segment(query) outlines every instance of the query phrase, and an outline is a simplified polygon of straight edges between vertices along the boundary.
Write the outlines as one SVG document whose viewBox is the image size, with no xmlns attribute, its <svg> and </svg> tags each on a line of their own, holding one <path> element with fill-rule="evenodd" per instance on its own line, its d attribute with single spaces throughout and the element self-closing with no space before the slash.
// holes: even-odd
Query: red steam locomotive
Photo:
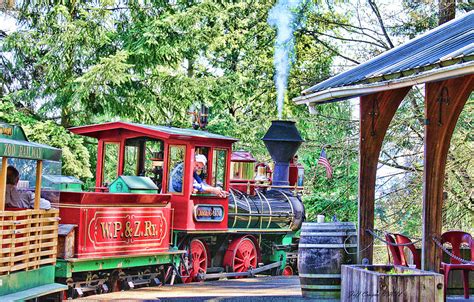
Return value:
<svg viewBox="0 0 474 302">
<path fill-rule="evenodd" d="M 304 218 L 304 210 L 299 194 L 302 188 L 303 168 L 292 160 L 303 140 L 292 121 L 274 121 L 263 140 L 275 163 L 273 171 L 266 164 L 258 164 L 249 152 L 231 152 L 235 139 L 202 131 L 169 127 L 117 122 L 71 128 L 72 133 L 98 139 L 96 179 L 94 192 L 85 192 L 64 181 L 58 203 L 60 219 L 58 259 L 56 265 L 56 281 L 69 285 L 68 297 L 76 297 L 92 292 L 97 293 L 128 289 L 142 285 L 173 284 L 177 277 L 183 282 L 230 277 L 236 278 L 261 273 L 292 274 L 295 267 L 294 240 Z M 195 160 L 197 153 L 207 158 L 207 167 L 198 177 L 207 184 L 230 192 L 228 197 L 200 193 L 195 190 Z"/>
</svg>

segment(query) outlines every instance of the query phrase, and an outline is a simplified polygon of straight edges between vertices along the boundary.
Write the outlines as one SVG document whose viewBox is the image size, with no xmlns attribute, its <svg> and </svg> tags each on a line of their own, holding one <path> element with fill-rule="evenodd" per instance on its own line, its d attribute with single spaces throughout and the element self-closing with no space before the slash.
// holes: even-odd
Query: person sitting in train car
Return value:
<svg viewBox="0 0 474 302">
<path fill-rule="evenodd" d="M 21 191 L 17 189 L 17 185 L 20 179 L 20 175 L 17 169 L 12 166 L 7 166 L 7 176 L 6 195 L 5 197 L 7 206 L 15 208 L 25 208 L 30 209 L 34 208 L 34 204 L 35 194 L 29 191 Z M 40 201 L 40 209 L 44 209 L 47 210 L 51 209 L 51 205 L 49 201 L 45 199 L 41 198 Z"/>
<path fill-rule="evenodd" d="M 204 155 L 200 154 L 196 154 L 195 156 L 193 176 L 193 193 L 209 193 L 214 194 L 220 197 L 225 197 L 229 194 L 220 187 L 214 187 L 207 184 L 205 182 L 198 173 L 203 170 L 207 163 L 207 159 Z M 185 166 L 181 163 L 175 167 L 171 173 L 171 181 L 170 192 L 182 192 L 183 167 Z"/>
</svg>

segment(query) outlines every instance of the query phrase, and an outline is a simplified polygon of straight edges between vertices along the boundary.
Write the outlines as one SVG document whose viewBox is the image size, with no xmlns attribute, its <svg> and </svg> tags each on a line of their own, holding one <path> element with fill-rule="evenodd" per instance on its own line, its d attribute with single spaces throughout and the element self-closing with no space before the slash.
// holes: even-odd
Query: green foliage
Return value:
<svg viewBox="0 0 474 302">
<path fill-rule="evenodd" d="M 84 145 L 83 139 L 70 133 L 62 127 L 51 121 L 39 121 L 35 119 L 27 112 L 17 110 L 11 102 L 5 101 L 0 101 L 0 119 L 8 123 L 18 124 L 22 126 L 29 140 L 32 141 L 45 144 L 62 149 L 62 174 L 75 176 L 81 178 L 87 178 L 92 177 L 89 161 L 89 154 Z"/>
<path fill-rule="evenodd" d="M 352 110 L 350 103 L 334 103 L 318 106 L 316 115 L 300 112 L 299 128 L 306 140 L 299 152 L 299 161 L 303 163 L 305 168 L 305 185 L 308 189 L 304 201 L 308 219 L 313 222 L 317 214 L 323 214 L 330 218 L 335 215 L 339 221 L 357 221 L 357 213 L 358 155 L 357 151 L 358 145 L 357 133 L 358 126 L 357 121 L 352 120 Z M 325 149 L 327 157 L 333 169 L 333 177 L 328 180 L 324 167 L 317 164 L 323 146 Z"/>
</svg>

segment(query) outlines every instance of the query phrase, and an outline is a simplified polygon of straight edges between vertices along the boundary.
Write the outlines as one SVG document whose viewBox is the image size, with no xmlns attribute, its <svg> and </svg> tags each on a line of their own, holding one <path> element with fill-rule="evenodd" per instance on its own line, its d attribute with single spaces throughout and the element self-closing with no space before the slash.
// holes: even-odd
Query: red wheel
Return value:
<svg viewBox="0 0 474 302">
<path fill-rule="evenodd" d="M 249 268 L 256 268 L 258 263 L 257 254 L 257 249 L 254 243 L 251 239 L 246 237 L 242 237 L 234 240 L 230 244 L 228 249 L 225 254 L 224 259 L 224 266 L 230 267 L 233 272 L 245 272 L 249 270 Z"/>
<path fill-rule="evenodd" d="M 188 271 L 186 271 L 186 268 L 183 262 L 180 266 L 180 274 L 185 277 L 181 277 L 183 283 L 189 283 L 194 281 L 198 281 L 197 276 L 200 273 L 206 273 L 208 261 L 207 256 L 207 252 L 205 244 L 201 240 L 197 239 L 193 239 L 189 245 L 188 256 Z"/>
<path fill-rule="evenodd" d="M 286 265 L 282 272 L 282 275 L 285 276 L 290 276 L 294 275 L 294 273 L 293 269 L 290 265 Z"/>
</svg>

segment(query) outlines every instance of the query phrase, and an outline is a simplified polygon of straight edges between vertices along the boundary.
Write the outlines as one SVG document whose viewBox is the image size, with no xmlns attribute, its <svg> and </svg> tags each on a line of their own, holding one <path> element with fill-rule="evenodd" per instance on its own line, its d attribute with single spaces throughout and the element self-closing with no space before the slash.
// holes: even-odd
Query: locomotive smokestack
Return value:
<svg viewBox="0 0 474 302">
<path fill-rule="evenodd" d="M 291 121 L 275 120 L 262 139 L 275 164 L 273 175 L 273 184 L 282 186 L 289 185 L 289 163 L 297 151 L 303 141 L 295 125 L 295 122 Z"/>
</svg>

